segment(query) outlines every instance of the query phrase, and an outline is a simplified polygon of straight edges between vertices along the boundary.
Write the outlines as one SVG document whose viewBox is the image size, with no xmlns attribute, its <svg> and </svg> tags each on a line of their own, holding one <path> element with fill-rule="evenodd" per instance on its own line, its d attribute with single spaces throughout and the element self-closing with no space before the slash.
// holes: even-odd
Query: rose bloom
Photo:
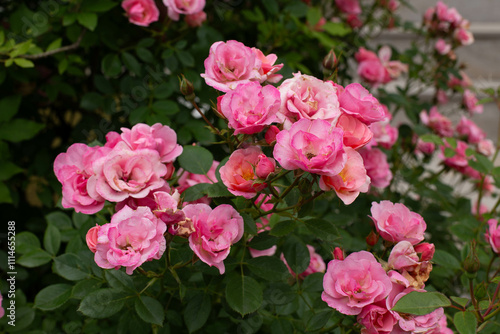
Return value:
<svg viewBox="0 0 500 334">
<path fill-rule="evenodd" d="M 485 235 L 485 238 L 487 242 L 489 242 L 492 248 L 495 253 L 500 254 L 500 226 L 498 225 L 498 221 L 495 219 L 489 219 L 488 222 L 488 227 L 489 227 Z"/>
<path fill-rule="evenodd" d="M 349 14 L 354 14 L 356 15 L 361 14 L 361 8 L 358 0 L 335 0 L 335 3 L 339 10 L 344 13 Z"/>
<path fill-rule="evenodd" d="M 289 129 L 292 124 L 301 119 L 320 119 L 325 120 L 331 123 L 335 123 L 340 115 L 339 103 L 337 95 L 337 88 L 330 83 L 323 81 L 311 76 L 298 73 L 294 73 L 294 77 L 286 80 L 278 87 L 281 95 L 281 106 L 278 114 L 278 118 L 280 122 L 284 123 L 284 128 Z"/>
<path fill-rule="evenodd" d="M 182 153 L 183 149 L 177 142 L 177 136 L 175 131 L 168 126 L 157 123 L 152 126 L 144 124 L 138 124 L 129 129 L 125 128 L 121 128 L 122 132 L 121 137 L 123 141 L 127 143 L 132 150 L 145 149 L 157 150 L 161 158 L 161 162 L 167 163 L 172 162 Z"/>
<path fill-rule="evenodd" d="M 438 53 L 442 55 L 444 55 L 448 54 L 451 50 L 451 45 L 447 43 L 446 42 L 446 41 L 442 39 L 438 39 L 436 43 L 435 44 L 435 48 Z"/>
<path fill-rule="evenodd" d="M 488 139 L 483 139 L 477 144 L 477 148 L 478 152 L 486 156 L 492 156 L 495 152 L 495 146 L 492 140 Z"/>
<path fill-rule="evenodd" d="M 93 160 L 107 153 L 111 149 L 98 147 L 88 147 L 87 145 L 78 143 L 72 145 L 68 148 L 67 152 L 59 154 L 54 161 L 54 172 L 58 180 L 62 185 L 62 206 L 65 208 L 74 208 L 76 212 L 88 214 L 92 214 L 101 210 L 104 206 L 105 199 L 98 194 L 89 194 L 88 185 L 88 180 L 94 173 L 92 166 Z"/>
<path fill-rule="evenodd" d="M 358 75 L 365 81 L 370 84 L 374 86 L 374 87 L 380 84 L 384 84 L 390 82 L 391 80 L 390 74 L 388 72 L 385 67 L 379 59 L 375 59 L 373 60 L 368 60 L 360 62 L 357 71 Z"/>
<path fill-rule="evenodd" d="M 393 328 L 397 321 L 395 317 L 392 314 L 387 308 L 384 300 L 367 306 L 363 308 L 361 312 L 357 317 L 357 322 L 365 327 L 361 331 L 362 334 L 388 334 L 392 333 Z"/>
<path fill-rule="evenodd" d="M 422 153 L 426 155 L 430 155 L 434 152 L 436 148 L 434 143 L 430 142 L 425 142 L 418 137 L 417 136 L 416 142 L 416 146 L 415 151 L 418 152 Z"/>
<path fill-rule="evenodd" d="M 344 145 L 352 148 L 356 149 L 360 148 L 364 146 L 372 140 L 373 134 L 367 125 L 362 122 L 357 118 L 346 113 L 342 113 L 337 122 L 336 127 L 343 129 L 343 141 Z"/>
<path fill-rule="evenodd" d="M 466 29 L 462 27 L 459 28 L 454 31 L 454 38 L 462 45 L 470 45 L 474 42 L 474 38 L 471 32 Z"/>
<path fill-rule="evenodd" d="M 280 93 L 277 88 L 270 85 L 262 86 L 257 82 L 241 83 L 233 90 L 225 94 L 220 101 L 219 110 L 225 117 L 228 121 L 229 127 L 235 130 L 233 134 L 254 134 L 260 132 L 267 126 L 276 121 L 276 115 L 280 107 Z"/>
<path fill-rule="evenodd" d="M 244 227 L 243 219 L 237 211 L 232 206 L 224 204 L 218 206 L 212 210 L 207 204 L 190 204 L 183 208 L 186 217 L 192 221 L 195 231 L 189 237 L 189 246 L 200 259 L 202 261 L 210 266 L 214 266 L 219 269 L 221 275 L 225 273 L 225 267 L 223 261 L 229 254 L 231 245 L 239 241 L 243 235 Z"/>
<path fill-rule="evenodd" d="M 346 86 L 344 91 L 339 96 L 340 109 L 347 114 L 354 116 L 364 123 L 368 125 L 374 122 L 382 121 L 386 117 L 384 109 L 377 99 L 371 94 L 363 86 L 358 83 L 353 83 Z"/>
<path fill-rule="evenodd" d="M 456 128 L 456 130 L 459 134 L 467 137 L 468 142 L 472 144 L 476 144 L 486 138 L 486 133 L 471 120 L 464 116 L 462 116 L 460 121 Z"/>
<path fill-rule="evenodd" d="M 225 42 L 220 41 L 213 44 L 210 49 L 209 56 L 204 62 L 205 70 L 201 75 L 205 80 L 208 85 L 222 92 L 227 92 L 236 88 L 238 84 L 254 81 L 263 82 L 261 78 L 260 71 L 262 67 L 262 63 L 252 49 L 237 41 L 231 40 Z"/>
<path fill-rule="evenodd" d="M 472 114 L 476 113 L 479 114 L 483 113 L 483 105 L 481 104 L 477 104 L 478 100 L 476 96 L 473 92 L 468 89 L 467 88 L 464 92 L 463 99 L 463 103 L 467 110 Z"/>
<path fill-rule="evenodd" d="M 257 183 L 259 176 L 255 174 L 259 165 L 265 163 L 265 164 L 262 168 L 269 171 L 274 170 L 275 164 L 274 159 L 267 158 L 258 147 L 252 146 L 246 149 L 239 149 L 233 152 L 229 158 L 228 162 L 224 166 L 220 168 L 220 173 L 222 181 L 231 193 L 237 196 L 242 196 L 248 199 L 256 196 L 258 192 L 265 188 L 268 184 L 264 183 Z"/>
<path fill-rule="evenodd" d="M 472 81 L 471 80 L 465 72 L 461 71 L 459 71 L 459 73 L 461 77 L 461 79 L 458 78 L 452 75 L 451 74 L 447 85 L 450 88 L 456 89 L 456 87 L 468 88 L 472 85 Z"/>
<path fill-rule="evenodd" d="M 387 161 L 387 157 L 380 149 L 376 148 L 368 149 L 364 148 L 359 151 L 360 155 L 361 154 L 367 174 L 371 181 L 371 185 L 375 187 L 383 189 L 390 185 L 393 176 L 389 165 Z"/>
<path fill-rule="evenodd" d="M 346 315 L 357 315 L 361 313 L 362 309 L 366 306 L 382 300 L 387 297 L 391 289 L 392 284 L 381 264 L 377 262 L 373 254 L 365 251 L 362 251 L 349 254 L 343 261 L 337 260 L 333 260 L 328 263 L 328 267 L 324 277 L 323 284 L 324 290 L 321 297 L 329 306 Z"/>
<path fill-rule="evenodd" d="M 1 292 L 0 294 L 0 318 L 2 318 L 4 316 L 5 312 L 4 308 L 2 306 L 2 300 L 3 298 Z"/>
<path fill-rule="evenodd" d="M 166 182 L 162 187 L 151 191 L 146 197 L 140 198 L 129 197 L 123 201 L 119 202 L 115 205 L 115 211 L 120 211 L 125 205 L 135 210 L 140 206 L 146 206 L 153 210 L 157 209 L 157 204 L 155 200 L 155 193 L 160 191 L 167 192 L 167 193 L 171 191 L 170 186 Z"/>
<path fill-rule="evenodd" d="M 154 0 L 124 0 L 121 5 L 126 12 L 130 22 L 137 25 L 142 26 L 147 26 L 151 23 L 157 21 L 159 17 L 159 11 L 156 5 Z"/>
<path fill-rule="evenodd" d="M 309 249 L 310 260 L 309 264 L 306 270 L 298 275 L 298 278 L 303 279 L 307 276 L 316 273 L 321 272 L 321 273 L 325 272 L 326 266 L 324 261 L 320 255 L 316 253 L 314 247 L 310 245 L 307 245 L 308 251 Z M 287 267 L 291 275 L 295 276 L 296 275 L 293 271 L 289 266 L 283 254 L 281 254 L 281 259 Z"/>
<path fill-rule="evenodd" d="M 186 15 L 184 18 L 185 22 L 191 27 L 198 27 L 202 25 L 205 20 L 206 22 L 207 17 L 206 13 L 204 11 L 200 11 L 200 12 L 192 14 Z"/>
<path fill-rule="evenodd" d="M 94 173 L 88 180 L 88 191 L 91 196 L 100 196 L 112 202 L 121 202 L 129 197 L 140 198 L 146 197 L 151 191 L 163 187 L 166 181 L 162 178 L 167 172 L 167 168 L 160 160 L 160 156 L 156 150 L 144 149 L 131 150 L 129 146 L 124 142 L 119 142 L 107 155 L 96 160 L 92 165 Z"/>
<path fill-rule="evenodd" d="M 370 129 L 373 134 L 373 139 L 370 143 L 377 145 L 386 149 L 390 149 L 394 144 L 397 140 L 398 136 L 398 129 L 390 125 L 389 121 L 384 121 L 380 122 L 375 122 L 370 125 Z"/>
<path fill-rule="evenodd" d="M 193 14 L 200 12 L 204 9 L 205 5 L 205 0 L 163 0 L 164 5 L 168 8 L 168 15 L 172 20 L 177 21 L 179 20 L 179 15 L 182 14 L 186 15 Z"/>
<path fill-rule="evenodd" d="M 430 109 L 429 114 L 423 110 L 420 114 L 420 119 L 422 123 L 432 129 L 441 136 L 445 137 L 449 137 L 453 136 L 453 128 L 451 120 L 440 113 L 435 105 Z"/>
<path fill-rule="evenodd" d="M 371 216 L 377 230 L 383 239 L 395 243 L 402 241 L 407 241 L 414 245 L 416 245 L 424 239 L 424 233 L 426 228 L 426 224 L 422 217 L 418 214 L 409 210 L 405 205 L 398 203 L 395 204 L 389 201 L 385 200 L 378 203 L 372 201 Z"/>
<path fill-rule="evenodd" d="M 363 159 L 359 153 L 350 147 L 346 147 L 345 150 L 347 157 L 346 163 L 344 168 L 338 175 L 332 176 L 326 176 L 322 175 L 319 182 L 319 186 L 321 190 L 326 191 L 333 189 L 346 206 L 347 205 L 351 204 L 358 196 L 360 192 L 366 193 L 369 189 L 370 179 L 367 175 L 366 170 L 364 166 Z"/>
<path fill-rule="evenodd" d="M 275 73 L 278 71 L 285 65 L 281 64 L 274 65 L 277 60 L 277 56 L 274 54 L 270 54 L 265 56 L 261 50 L 256 48 L 252 48 L 252 52 L 253 51 L 257 57 L 257 59 L 261 61 L 261 66 L 259 70 L 259 73 L 261 77 L 260 82 L 266 81 L 270 83 L 277 83 L 282 79 L 282 75 Z"/>
<path fill-rule="evenodd" d="M 177 173 L 179 177 L 178 182 L 179 186 L 177 189 L 180 193 L 184 192 L 188 188 L 200 183 L 207 183 L 212 184 L 217 182 L 216 174 L 215 174 L 220 162 L 214 160 L 211 167 L 205 176 L 205 174 L 195 174 L 182 170 L 184 169 L 179 169 L 178 173 Z"/>
<path fill-rule="evenodd" d="M 122 266 L 126 268 L 126 273 L 131 275 L 135 269 L 147 261 L 155 259 L 160 259 L 166 248 L 166 241 L 163 235 L 166 230 L 166 225 L 153 214 L 150 208 L 146 207 L 139 207 L 136 211 L 126 206 L 124 208 L 113 215 L 110 222 L 100 227 L 98 233 L 95 257 L 95 262 L 102 268 L 108 269 L 113 268 L 118 269 Z"/>
<path fill-rule="evenodd" d="M 426 243 L 421 243 L 419 244 L 414 246 L 415 252 L 416 252 L 421 255 L 420 256 L 420 261 L 431 261 L 435 252 L 435 248 L 434 244 Z"/>
<path fill-rule="evenodd" d="M 86 235 L 86 242 L 89 249 L 94 253 L 96 252 L 96 248 L 98 235 L 98 232 L 101 226 L 96 224 L 96 226 L 89 229 Z"/>
<path fill-rule="evenodd" d="M 320 119 L 314 120 L 302 119 L 292 125 L 290 130 L 282 130 L 276 137 L 276 143 L 273 154 L 275 159 L 279 162 L 284 169 L 291 170 L 300 169 L 314 174 L 333 176 L 340 173 L 344 167 L 347 157 L 343 145 L 342 130 L 333 126 L 328 122 Z"/>
<path fill-rule="evenodd" d="M 468 166 L 468 161 L 470 158 L 466 155 L 466 151 L 468 147 L 467 143 L 462 141 L 458 140 L 456 149 L 452 149 L 448 142 L 445 142 L 445 146 L 441 146 L 441 157 L 446 165 L 459 171 L 463 173 Z M 446 148 L 450 148 L 455 152 L 454 156 L 449 158 L 445 157 L 444 153 Z"/>
<path fill-rule="evenodd" d="M 382 64 L 388 72 L 391 79 L 395 79 L 399 77 L 403 72 L 408 72 L 408 65 L 396 60 L 391 61 L 392 51 L 389 46 L 382 46 L 378 52 L 378 56 Z"/>
</svg>

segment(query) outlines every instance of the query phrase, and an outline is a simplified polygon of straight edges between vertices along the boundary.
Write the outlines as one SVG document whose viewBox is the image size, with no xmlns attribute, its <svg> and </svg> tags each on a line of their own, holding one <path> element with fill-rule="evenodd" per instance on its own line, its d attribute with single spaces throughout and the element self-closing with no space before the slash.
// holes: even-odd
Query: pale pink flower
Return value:
<svg viewBox="0 0 500 334">
<path fill-rule="evenodd" d="M 185 216 L 183 211 L 179 209 L 180 199 L 180 194 L 176 189 L 172 194 L 168 192 L 162 191 L 158 191 L 154 193 L 155 202 L 157 203 L 156 207 L 153 211 L 156 217 L 163 221 L 167 226 L 169 233 L 173 235 L 177 235 L 179 227 L 178 224 L 185 221 Z"/>
<path fill-rule="evenodd" d="M 270 83 L 277 83 L 282 79 L 282 75 L 275 73 L 278 71 L 285 65 L 281 64 L 274 65 L 277 60 L 277 56 L 274 54 L 270 54 L 265 56 L 261 50 L 256 48 L 252 48 L 252 51 L 256 54 L 257 59 L 261 61 L 261 66 L 259 70 L 259 74 L 261 75 L 260 83 L 266 81 Z"/>
<path fill-rule="evenodd" d="M 339 96 L 338 100 L 342 111 L 357 118 L 364 123 L 368 125 L 374 122 L 382 121 L 386 117 L 384 109 L 377 99 L 371 94 L 363 86 L 358 83 L 353 83 L 346 86 L 344 92 Z"/>
<path fill-rule="evenodd" d="M 346 147 L 345 150 L 347 157 L 345 166 L 339 174 L 334 176 L 326 176 L 322 175 L 319 182 L 320 189 L 324 191 L 334 190 L 339 198 L 347 205 L 351 204 L 358 196 L 360 192 L 366 193 L 369 189 L 370 179 L 367 175 L 366 170 L 364 166 L 363 159 L 359 153 L 350 147 Z"/>
<path fill-rule="evenodd" d="M 434 328 L 430 330 L 425 332 L 425 334 L 454 334 L 453 330 L 447 327 L 447 317 L 444 315 L 443 315 L 438 322 L 438 325 Z"/>
<path fill-rule="evenodd" d="M 278 115 L 278 120 L 284 124 L 285 129 L 289 129 L 292 124 L 301 119 L 320 119 L 325 120 L 331 123 L 335 123 L 340 115 L 339 102 L 337 96 L 337 88 L 330 83 L 323 81 L 311 76 L 298 73 L 294 73 L 294 77 L 286 80 L 278 87 L 281 95 L 281 106 Z"/>
<path fill-rule="evenodd" d="M 461 28 L 456 29 L 454 33 L 454 38 L 462 45 L 470 45 L 474 42 L 474 38 L 471 32 L 464 28 L 460 27 Z"/>
<path fill-rule="evenodd" d="M 464 116 L 462 116 L 460 121 L 456 128 L 457 133 L 466 137 L 469 143 L 473 144 L 477 144 L 486 138 L 486 133 L 475 123 L 471 120 Z"/>
<path fill-rule="evenodd" d="M 498 221 L 495 219 L 489 219 L 487 223 L 488 223 L 488 229 L 486 233 L 485 232 L 485 237 L 486 241 L 490 244 L 492 248 L 495 253 L 500 254 L 500 226 L 498 225 Z"/>
<path fill-rule="evenodd" d="M 113 268 L 118 269 L 122 266 L 126 268 L 126 273 L 131 275 L 135 269 L 147 261 L 155 259 L 160 259 L 166 248 L 166 241 L 163 235 L 166 230 L 166 225 L 153 214 L 150 208 L 146 207 L 139 207 L 136 211 L 126 206 L 124 208 L 113 215 L 110 223 L 103 225 L 99 228 L 97 242 L 95 257 L 95 262 L 102 268 L 108 269 Z"/>
<path fill-rule="evenodd" d="M 364 307 L 386 298 L 391 290 L 392 283 L 385 271 L 372 254 L 365 251 L 352 253 L 342 261 L 338 260 L 333 260 L 328 263 L 328 267 L 324 277 L 323 284 L 324 290 L 321 297 L 329 306 L 346 315 L 359 315 Z"/>
<path fill-rule="evenodd" d="M 477 148 L 478 152 L 484 155 L 489 157 L 493 155 L 495 152 L 495 146 L 492 140 L 488 139 L 483 139 L 477 144 Z"/>
<path fill-rule="evenodd" d="M 370 125 L 370 129 L 373 134 L 373 138 L 370 144 L 373 143 L 387 149 L 391 148 L 397 140 L 398 136 L 398 129 L 390 125 L 389 121 L 383 121 L 381 122 L 375 122 Z"/>
<path fill-rule="evenodd" d="M 191 27 L 198 27 L 202 25 L 205 20 L 206 22 L 207 16 L 207 14 L 203 11 L 202 11 L 195 13 L 186 15 L 184 18 L 184 21 Z"/>
<path fill-rule="evenodd" d="M 382 64 L 385 68 L 389 74 L 391 79 L 395 79 L 399 77 L 403 72 L 408 72 L 408 65 L 396 60 L 391 61 L 392 51 L 389 46 L 382 46 L 378 52 L 378 56 Z"/>
<path fill-rule="evenodd" d="M 255 173 L 255 169 L 256 167 L 262 159 L 262 152 L 260 148 L 253 146 L 245 149 L 239 149 L 233 152 L 224 166 L 220 168 L 220 173 L 222 181 L 231 193 L 237 196 L 242 196 L 248 199 L 256 196 L 258 192 L 265 188 L 268 184 L 261 182 L 255 182 L 259 180 L 259 178 Z M 269 159 L 270 164 L 275 164 L 274 159 Z"/>
<path fill-rule="evenodd" d="M 477 113 L 479 114 L 483 113 L 483 106 L 482 104 L 478 104 L 478 100 L 476 96 L 473 92 L 468 89 L 467 88 L 464 92 L 463 99 L 463 103 L 465 107 L 470 113 L 471 114 Z"/>
<path fill-rule="evenodd" d="M 429 114 L 424 110 L 420 113 L 420 119 L 423 124 L 427 126 L 433 130 L 438 134 L 444 137 L 449 137 L 453 136 L 453 126 L 451 120 L 440 113 L 435 105 L 430 109 Z"/>
<path fill-rule="evenodd" d="M 261 250 L 257 250 L 249 247 L 249 251 L 252 258 L 254 258 L 264 256 L 272 256 L 276 253 L 277 247 L 276 245 L 273 246 L 267 249 Z"/>
<path fill-rule="evenodd" d="M 357 322 L 365 327 L 361 331 L 362 334 L 388 334 L 392 333 L 393 328 L 397 321 L 395 317 L 392 314 L 387 308 L 384 301 L 380 301 L 369 305 L 363 308 L 361 312 L 357 317 Z"/>
<path fill-rule="evenodd" d="M 98 235 L 98 232 L 101 226 L 96 224 L 96 226 L 89 229 L 86 235 L 86 242 L 89 249 L 94 253 L 96 252 L 96 248 Z"/>
<path fill-rule="evenodd" d="M 404 270 L 409 271 L 411 270 L 419 264 L 420 260 L 412 244 L 408 241 L 399 241 L 393 248 L 390 253 L 388 261 L 388 265 L 392 268 L 401 272 Z"/>
<path fill-rule="evenodd" d="M 357 118 L 348 114 L 342 113 L 337 122 L 336 127 L 343 129 L 343 141 L 344 145 L 352 148 L 356 149 L 360 148 L 364 146 L 372 140 L 373 134 L 367 125 L 362 122 Z"/>
<path fill-rule="evenodd" d="M 307 245 L 308 251 L 309 249 L 310 260 L 309 264 L 306 270 L 298 275 L 298 278 L 303 279 L 307 276 L 314 273 L 321 272 L 321 273 L 325 272 L 326 266 L 324 261 L 320 255 L 316 253 L 314 247 L 310 245 Z M 289 271 L 292 276 L 297 275 L 293 271 L 289 266 L 283 254 L 281 254 L 281 259 L 285 264 Z"/>
<path fill-rule="evenodd" d="M 154 0 L 124 0 L 121 5 L 125 11 L 131 23 L 141 26 L 147 26 L 153 22 L 158 21 L 159 15 L 159 11 L 156 5 Z"/>
<path fill-rule="evenodd" d="M 387 157 L 380 149 L 376 148 L 368 149 L 364 148 L 359 151 L 362 157 L 365 167 L 367 174 L 371 181 L 371 185 L 375 187 L 383 189 L 390 185 L 393 176 L 389 165 L 387 161 Z"/>
<path fill-rule="evenodd" d="M 424 233 L 426 229 L 426 224 L 422 217 L 417 213 L 410 211 L 405 205 L 384 200 L 379 203 L 372 202 L 371 213 L 371 217 L 377 230 L 383 239 L 395 243 L 402 241 L 407 241 L 414 245 L 416 245 L 424 239 Z"/>
<path fill-rule="evenodd" d="M 228 121 L 229 127 L 235 130 L 233 134 L 254 134 L 261 131 L 276 120 L 276 115 L 280 107 L 280 93 L 277 88 L 270 85 L 262 86 L 257 82 L 250 82 L 240 84 L 233 90 L 226 93 L 220 101 L 219 110 L 225 117 Z"/>
<path fill-rule="evenodd" d="M 107 133 L 105 137 L 106 138 L 106 142 L 103 147 L 114 148 L 114 145 L 115 147 L 117 143 L 123 141 L 121 135 L 118 133 L 114 131 L 111 131 Z"/>
<path fill-rule="evenodd" d="M 288 170 L 300 169 L 312 173 L 331 176 L 339 174 L 344 167 L 347 157 L 343 145 L 342 130 L 333 126 L 329 122 L 318 119 L 314 120 L 302 119 L 292 125 L 290 130 L 282 130 L 276 137 L 277 142 L 274 148 L 273 156 L 280 164 L 284 168 Z"/>
<path fill-rule="evenodd" d="M 229 254 L 231 245 L 239 241 L 243 235 L 244 227 L 243 219 L 237 211 L 232 206 L 224 204 L 217 206 L 214 210 L 205 204 L 190 204 L 183 208 L 186 217 L 192 221 L 195 231 L 189 237 L 189 246 L 198 257 L 202 261 L 210 266 L 214 266 L 219 269 L 220 274 L 224 274 L 225 270 L 224 261 Z"/>
<path fill-rule="evenodd" d="M 205 0 L 163 0 L 164 5 L 168 8 L 168 15 L 172 20 L 177 21 L 179 20 L 179 15 L 182 14 L 186 15 L 193 14 L 200 12 L 204 9 L 205 5 Z"/>
<path fill-rule="evenodd" d="M 440 38 L 440 39 L 437 40 L 435 44 L 435 48 L 438 53 L 442 55 L 444 55 L 448 54 L 451 50 L 451 45 L 447 43 L 446 42 L 445 40 Z"/>
<path fill-rule="evenodd" d="M 133 150 L 124 142 L 120 142 L 105 156 L 95 160 L 92 166 L 94 174 L 88 180 L 87 188 L 91 197 L 99 196 L 113 202 L 121 202 L 129 197 L 140 198 L 145 197 L 153 190 L 163 187 L 166 181 L 162 178 L 167 172 L 167 168 L 160 160 L 160 156 L 158 151 L 150 149 L 141 149 Z"/>
<path fill-rule="evenodd" d="M 168 126 L 157 123 L 152 126 L 145 124 L 137 124 L 130 129 L 126 128 L 121 128 L 122 132 L 121 137 L 129 146 L 132 150 L 145 149 L 149 149 L 158 151 L 162 162 L 166 163 L 175 161 L 174 160 L 182 153 L 183 149 L 177 142 L 177 135 L 175 131 Z"/>
<path fill-rule="evenodd" d="M 361 8 L 359 2 L 359 0 L 335 0 L 335 3 L 341 12 L 348 14 L 354 14 L 356 15 L 361 14 Z"/>
<path fill-rule="evenodd" d="M 464 88 L 464 89 L 469 87 L 472 86 L 472 81 L 466 73 L 462 71 L 458 71 L 461 77 L 461 79 L 458 78 L 452 75 L 450 75 L 448 83 L 448 87 L 453 88 L 460 87 Z"/>
<path fill-rule="evenodd" d="M 78 143 L 72 145 L 68 148 L 67 152 L 59 154 L 54 161 L 54 172 L 57 178 L 62 185 L 62 206 L 66 208 L 74 208 L 76 212 L 88 214 L 92 214 L 101 210 L 104 206 L 105 199 L 98 194 L 93 194 L 89 193 L 88 184 L 88 180 L 94 173 L 92 166 L 93 160 L 107 153 L 111 149 L 98 147 L 88 147 L 87 145 Z"/>
<path fill-rule="evenodd" d="M 436 97 L 438 104 L 446 104 L 449 100 L 445 90 L 439 89 L 438 88 L 436 95 Z"/>
</svg>

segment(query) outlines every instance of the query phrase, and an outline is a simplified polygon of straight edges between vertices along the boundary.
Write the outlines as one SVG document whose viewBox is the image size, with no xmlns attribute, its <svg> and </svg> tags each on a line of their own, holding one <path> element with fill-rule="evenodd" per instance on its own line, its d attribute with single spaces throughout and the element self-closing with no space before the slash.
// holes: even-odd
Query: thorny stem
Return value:
<svg viewBox="0 0 500 334">
<path fill-rule="evenodd" d="M 495 303 L 496 297 L 497 299 L 498 294 L 500 291 L 500 281 L 497 285 L 496 289 L 494 293 L 492 301 L 491 300 L 489 308 L 486 311 L 483 316 L 485 316 L 484 317 L 488 315 L 492 309 Z"/>
<path fill-rule="evenodd" d="M 474 280 L 469 278 L 469 286 L 472 304 L 473 304 L 476 315 L 476 316 L 480 322 L 484 322 L 483 316 L 481 315 L 477 301 L 474 295 L 474 290 L 473 281 Z"/>
</svg>

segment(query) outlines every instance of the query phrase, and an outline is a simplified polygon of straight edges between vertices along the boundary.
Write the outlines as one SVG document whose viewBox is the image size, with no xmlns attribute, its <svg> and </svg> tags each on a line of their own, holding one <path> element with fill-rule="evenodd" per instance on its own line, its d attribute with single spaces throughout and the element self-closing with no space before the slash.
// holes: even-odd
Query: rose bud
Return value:
<svg viewBox="0 0 500 334">
<path fill-rule="evenodd" d="M 97 242 L 98 233 L 100 226 L 96 224 L 96 226 L 89 229 L 86 235 L 86 242 L 90 250 L 94 253 L 96 252 L 96 248 Z"/>
<path fill-rule="evenodd" d="M 255 172 L 258 177 L 262 179 L 266 179 L 271 172 L 272 174 L 275 170 L 276 164 L 274 159 L 270 158 L 263 154 L 258 155 L 258 162 L 256 166 Z"/>
</svg>

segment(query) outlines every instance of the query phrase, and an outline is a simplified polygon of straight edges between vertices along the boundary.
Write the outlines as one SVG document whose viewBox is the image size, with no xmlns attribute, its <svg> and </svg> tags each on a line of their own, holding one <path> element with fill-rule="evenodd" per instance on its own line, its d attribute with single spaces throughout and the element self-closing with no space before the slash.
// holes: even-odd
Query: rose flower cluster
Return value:
<svg viewBox="0 0 500 334">
<path fill-rule="evenodd" d="M 206 14 L 203 10 L 205 6 L 205 0 L 163 0 L 163 4 L 167 7 L 169 18 L 174 21 L 178 21 L 181 14 L 186 16 L 184 18 L 187 24 L 192 27 L 200 26 L 206 19 Z M 160 11 L 157 6 L 154 0 L 124 0 L 121 5 L 125 12 L 130 22 L 136 25 L 143 26 L 148 26 L 152 23 L 158 21 L 160 15 Z"/>
</svg>

